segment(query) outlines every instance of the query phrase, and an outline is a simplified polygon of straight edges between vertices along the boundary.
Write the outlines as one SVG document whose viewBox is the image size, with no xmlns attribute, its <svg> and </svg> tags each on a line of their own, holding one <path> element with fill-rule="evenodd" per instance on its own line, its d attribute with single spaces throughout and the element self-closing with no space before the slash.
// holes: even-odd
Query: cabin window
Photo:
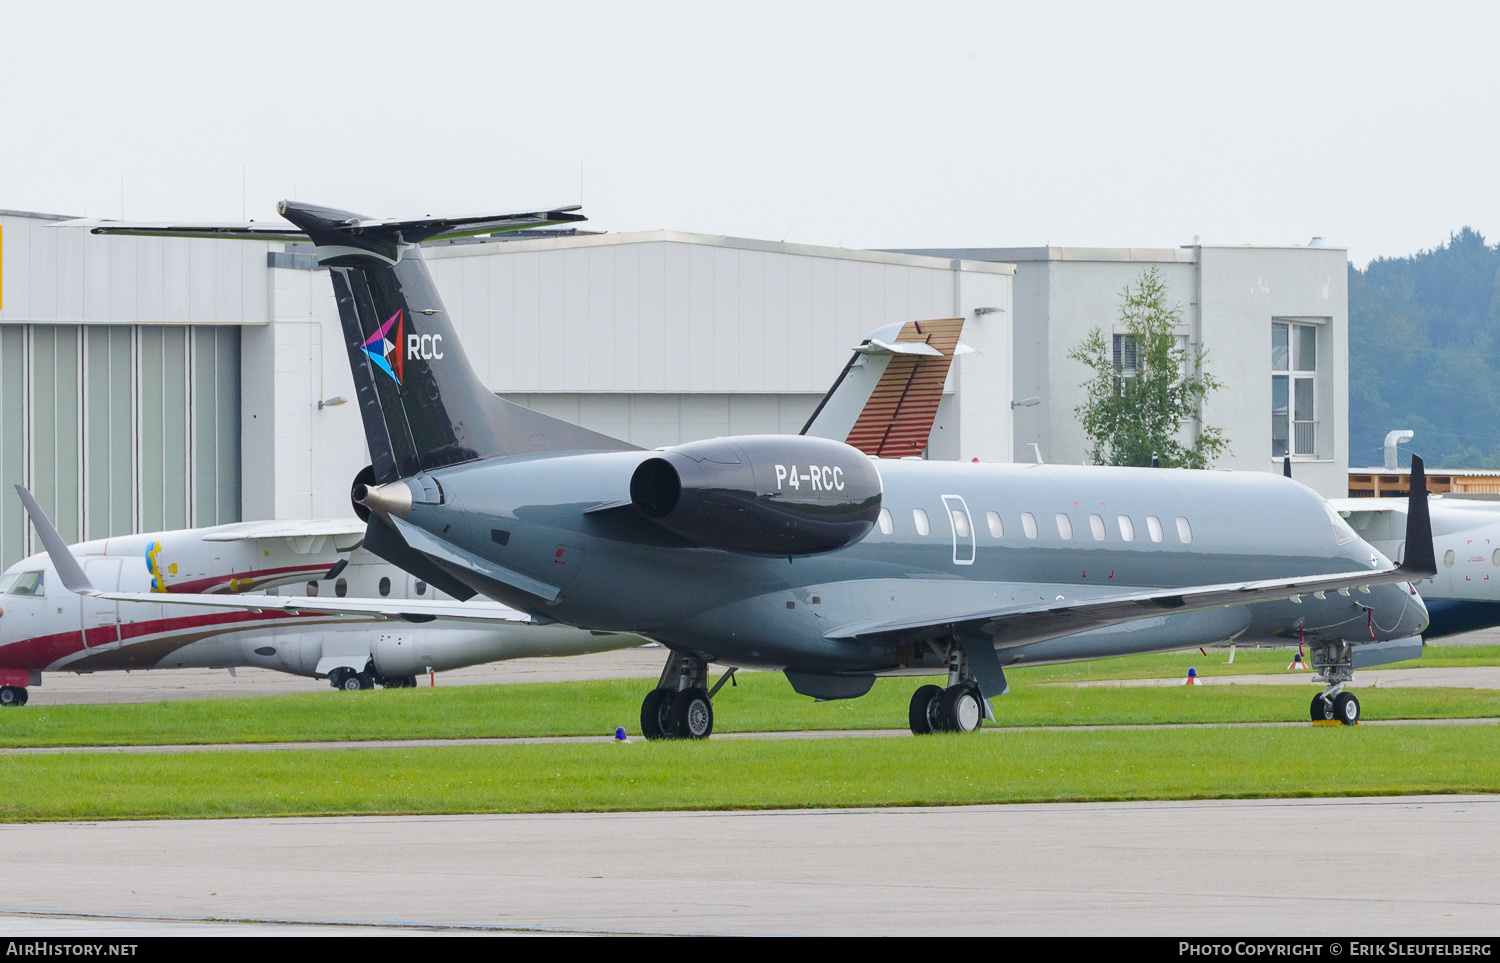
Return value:
<svg viewBox="0 0 1500 963">
<path fill-rule="evenodd" d="M 5 591 L 7 595 L 30 597 L 45 597 L 45 587 L 44 572 L 40 570 L 33 570 L 19 573 L 8 584 Z"/>
<path fill-rule="evenodd" d="M 970 537 L 970 527 L 968 514 L 961 510 L 951 510 L 952 523 L 955 533 L 959 538 L 966 538 Z"/>
<path fill-rule="evenodd" d="M 888 508 L 882 508 L 879 513 L 878 518 L 878 523 L 879 529 L 882 534 L 889 535 L 893 534 L 894 530 L 893 516 Z"/>
<path fill-rule="evenodd" d="M 1444 553 L 1443 562 L 1444 566 L 1451 568 L 1455 562 L 1455 554 L 1453 550 L 1449 549 Z"/>
<path fill-rule="evenodd" d="M 1330 519 L 1335 531 L 1335 540 L 1337 545 L 1343 545 L 1358 538 L 1358 535 L 1338 512 L 1332 506 L 1325 502 L 1323 506 Z"/>
<path fill-rule="evenodd" d="M 1129 542 L 1134 541 L 1135 537 L 1135 531 L 1132 519 L 1126 515 L 1120 515 L 1117 520 L 1122 540 Z"/>
<path fill-rule="evenodd" d="M 1492 556 L 1492 564 L 1500 567 L 1500 549 L 1496 549 Z"/>
<path fill-rule="evenodd" d="M 380 596 L 385 597 L 389 596 L 391 589 L 391 580 L 387 577 L 382 577 L 378 584 L 378 588 Z"/>
<path fill-rule="evenodd" d="M 1190 525 L 1186 518 L 1180 516 L 1175 518 L 1178 536 L 1180 541 L 1184 544 L 1188 544 L 1192 542 L 1192 533 Z"/>
<path fill-rule="evenodd" d="M 1070 540 L 1072 536 L 1072 529 L 1070 517 L 1065 513 L 1056 513 L 1056 519 L 1057 529 L 1061 539 L 1066 540 Z"/>
<path fill-rule="evenodd" d="M 427 588 L 427 582 L 419 580 L 414 583 L 415 593 L 419 596 L 425 595 Z"/>
<path fill-rule="evenodd" d="M 1029 512 L 1023 512 L 1021 517 L 1023 528 L 1025 535 L 1028 539 L 1035 539 L 1038 535 L 1038 527 L 1034 515 Z"/>
<path fill-rule="evenodd" d="M 306 595 L 309 597 L 318 597 L 318 585 L 316 581 L 308 581 L 306 588 Z"/>
<path fill-rule="evenodd" d="M 1147 515 L 1147 528 L 1151 541 L 1161 543 L 1163 539 L 1163 529 L 1159 518 L 1153 515 Z"/>
<path fill-rule="evenodd" d="M 992 511 L 987 511 L 986 517 L 990 533 L 993 537 L 998 539 L 1003 537 L 1004 531 L 1002 520 L 998 512 Z"/>
<path fill-rule="evenodd" d="M 346 579 L 340 577 L 335 584 L 335 593 L 337 597 L 342 598 L 347 596 L 348 588 Z"/>
<path fill-rule="evenodd" d="M 913 510 L 913 516 L 916 529 L 918 535 L 923 536 L 929 535 L 931 530 L 929 518 L 925 511 L 919 508 Z"/>
<path fill-rule="evenodd" d="M 1104 540 L 1106 536 L 1106 528 L 1102 517 L 1096 514 L 1090 514 L 1089 519 L 1090 529 L 1094 539 L 1098 541 Z"/>
</svg>

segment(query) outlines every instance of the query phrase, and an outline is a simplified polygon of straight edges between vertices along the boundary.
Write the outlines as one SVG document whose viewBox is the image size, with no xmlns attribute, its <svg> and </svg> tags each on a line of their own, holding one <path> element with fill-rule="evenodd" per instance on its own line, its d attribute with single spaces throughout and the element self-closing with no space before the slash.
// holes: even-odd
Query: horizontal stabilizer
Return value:
<svg viewBox="0 0 1500 963">
<path fill-rule="evenodd" d="M 59 222 L 51 226 L 89 228 L 93 234 L 116 235 L 232 239 L 329 243 L 341 238 L 350 242 L 410 244 L 550 226 L 586 220 L 576 204 L 542 210 L 509 212 L 449 217 L 427 217 L 412 219 L 376 219 L 285 200 L 278 205 L 278 212 L 297 223 L 271 222 L 184 223 L 180 222 L 130 222 L 93 219 L 76 219 Z M 335 217 L 319 217 L 311 225 L 297 215 L 302 212 Z"/>
</svg>

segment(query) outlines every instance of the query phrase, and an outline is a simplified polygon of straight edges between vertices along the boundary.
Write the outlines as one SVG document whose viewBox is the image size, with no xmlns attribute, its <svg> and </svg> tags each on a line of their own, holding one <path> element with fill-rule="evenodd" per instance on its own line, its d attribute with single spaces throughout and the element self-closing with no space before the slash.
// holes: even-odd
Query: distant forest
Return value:
<svg viewBox="0 0 1500 963">
<path fill-rule="evenodd" d="M 1466 226 L 1441 246 L 1405 257 L 1376 259 L 1363 272 L 1349 266 L 1350 375 L 1349 380 L 1349 464 L 1354 467 L 1382 465 L 1384 436 L 1392 429 L 1412 429 L 1416 434 L 1409 447 L 1434 468 L 1500 468 L 1500 244 L 1490 246 L 1479 233 Z M 1408 445 L 1402 445 L 1401 465 L 1409 464 Z"/>
</svg>

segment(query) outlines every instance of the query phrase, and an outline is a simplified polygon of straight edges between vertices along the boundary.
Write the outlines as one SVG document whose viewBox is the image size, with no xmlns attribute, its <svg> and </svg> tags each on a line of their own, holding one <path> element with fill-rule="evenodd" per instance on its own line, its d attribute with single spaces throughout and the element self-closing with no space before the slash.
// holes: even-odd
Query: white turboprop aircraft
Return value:
<svg viewBox="0 0 1500 963">
<path fill-rule="evenodd" d="M 0 706 L 25 705 L 28 686 L 40 685 L 42 672 L 257 667 L 320 678 L 343 690 L 413 686 L 417 675 L 519 657 L 575 655 L 642 644 L 639 637 L 533 623 L 529 616 L 494 602 L 446 603 L 473 612 L 473 621 L 435 618 L 420 611 L 424 602 L 446 597 L 397 568 L 360 549 L 365 523 L 353 519 L 235 523 L 218 527 L 133 535 L 81 543 L 68 548 L 94 583 L 110 591 L 162 593 L 167 596 L 247 593 L 291 584 L 299 596 L 329 595 L 339 612 L 320 612 L 313 603 L 299 609 L 183 608 L 156 603 L 112 601 L 66 592 L 46 554 L 36 554 L 11 566 L 0 579 Z M 379 612 L 394 600 L 410 599 L 413 611 L 398 619 Z M 347 608 L 369 598 L 369 614 L 348 613 Z"/>
</svg>

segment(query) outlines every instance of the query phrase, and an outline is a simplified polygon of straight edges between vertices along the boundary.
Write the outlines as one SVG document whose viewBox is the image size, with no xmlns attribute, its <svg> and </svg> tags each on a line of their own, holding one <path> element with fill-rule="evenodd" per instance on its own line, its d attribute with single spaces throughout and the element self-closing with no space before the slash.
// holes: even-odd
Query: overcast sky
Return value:
<svg viewBox="0 0 1500 963">
<path fill-rule="evenodd" d="M 274 218 L 274 202 L 288 195 L 377 216 L 483 212 L 582 201 L 596 228 L 618 231 L 660 228 L 853 247 L 1070 245 L 1169 246 L 1187 243 L 1306 243 L 1315 233 L 1349 249 L 1356 263 L 1433 246 L 1467 223 L 1500 240 L 1500 4 L 1254 3 L 715 3 L 665 4 L 274 2 L 234 3 L 6 4 L 1 75 L 0 208 L 118 217 L 137 219 L 227 219 Z"/>
</svg>

